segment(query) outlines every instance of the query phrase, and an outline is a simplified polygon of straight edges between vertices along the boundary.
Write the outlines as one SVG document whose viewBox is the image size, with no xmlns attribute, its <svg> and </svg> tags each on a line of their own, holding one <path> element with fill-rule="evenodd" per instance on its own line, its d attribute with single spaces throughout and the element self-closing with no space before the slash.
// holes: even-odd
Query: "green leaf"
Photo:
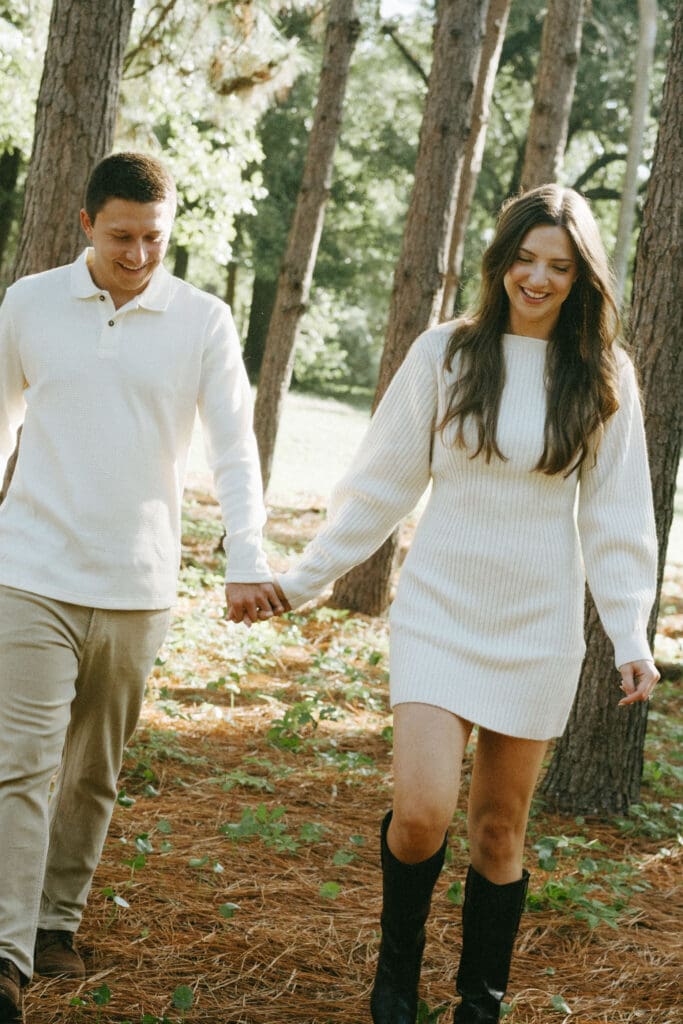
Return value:
<svg viewBox="0 0 683 1024">
<path fill-rule="evenodd" d="M 320 841 L 327 830 L 327 827 L 318 823 L 305 823 L 300 826 L 299 837 L 302 842 L 311 843 L 316 843 Z"/>
<path fill-rule="evenodd" d="M 125 789 L 123 789 L 118 792 L 116 800 L 119 805 L 125 807 L 132 807 L 135 803 L 135 799 L 126 795 Z"/>
<path fill-rule="evenodd" d="M 110 1002 L 112 993 L 108 986 L 104 982 L 98 989 L 94 990 L 91 994 L 94 1003 L 99 1006 L 107 1005 Z"/>
<path fill-rule="evenodd" d="M 204 856 L 199 858 L 195 857 L 188 859 L 188 866 L 193 869 L 200 869 L 208 864 L 209 860 L 208 854 Z"/>
<path fill-rule="evenodd" d="M 172 1001 L 174 1007 L 183 1011 L 191 1009 L 194 1001 L 194 997 L 192 989 L 186 985 L 180 985 L 175 990 L 173 994 Z"/>
<path fill-rule="evenodd" d="M 457 906 L 462 905 L 463 900 L 462 885 L 461 881 L 455 881 L 450 886 L 447 892 L 447 897 L 450 902 Z"/>
<path fill-rule="evenodd" d="M 554 1010 L 560 1012 L 567 1014 L 573 1013 L 562 995 L 554 995 L 551 999 L 551 1005 Z"/>
<path fill-rule="evenodd" d="M 352 852 L 341 850 L 337 850 L 333 857 L 333 864 L 336 866 L 345 866 L 357 859 L 357 855 Z"/>
<path fill-rule="evenodd" d="M 157 823 L 156 828 L 159 832 L 165 835 L 170 835 L 173 831 L 171 823 L 165 819 L 160 819 Z"/>
<path fill-rule="evenodd" d="M 322 883 L 319 889 L 319 894 L 321 898 L 334 900 L 338 896 L 342 886 L 338 883 L 333 881 Z"/>
<path fill-rule="evenodd" d="M 219 912 L 220 916 L 226 919 L 231 919 L 239 908 L 239 905 L 231 902 L 227 902 L 222 904 L 219 908 Z"/>
<path fill-rule="evenodd" d="M 135 840 L 135 846 L 140 853 L 146 854 L 150 854 L 153 852 L 153 848 L 152 844 L 149 840 L 148 834 L 144 833 L 137 836 Z"/>
</svg>

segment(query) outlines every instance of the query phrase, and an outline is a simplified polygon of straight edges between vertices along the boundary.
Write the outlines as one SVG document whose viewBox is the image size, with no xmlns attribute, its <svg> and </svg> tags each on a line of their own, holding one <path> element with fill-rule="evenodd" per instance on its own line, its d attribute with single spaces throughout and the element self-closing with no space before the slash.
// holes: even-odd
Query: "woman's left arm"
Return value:
<svg viewBox="0 0 683 1024">
<path fill-rule="evenodd" d="M 581 470 L 578 512 L 578 524 L 588 584 L 603 625 L 614 646 L 616 663 L 620 670 L 625 697 L 621 703 L 630 703 L 647 698 L 658 677 L 647 637 L 648 620 L 656 595 L 657 567 L 657 543 L 651 486 L 642 413 L 633 365 L 623 353 L 620 371 L 619 408 L 606 424 L 595 462 L 589 457 Z"/>
</svg>

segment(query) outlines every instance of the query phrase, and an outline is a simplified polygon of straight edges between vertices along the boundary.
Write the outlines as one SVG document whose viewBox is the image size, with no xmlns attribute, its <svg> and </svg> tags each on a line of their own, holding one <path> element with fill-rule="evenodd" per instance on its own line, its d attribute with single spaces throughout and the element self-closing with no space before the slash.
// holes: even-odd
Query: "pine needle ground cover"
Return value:
<svg viewBox="0 0 683 1024">
<path fill-rule="evenodd" d="M 223 621 L 219 513 L 211 498 L 198 492 L 187 495 L 180 594 L 174 625 L 151 676 L 144 715 L 126 757 L 117 805 L 78 940 L 91 974 L 83 984 L 36 980 L 27 991 L 26 1018 L 29 1024 L 113 1022 L 136 1024 L 360 1024 L 369 1021 L 368 1000 L 379 939 L 380 885 L 377 830 L 391 797 L 391 721 L 387 699 L 387 628 L 385 620 L 353 616 L 322 607 L 247 630 Z M 508 1024 L 575 1021 L 579 1024 L 680 1024 L 681 928 L 681 717 L 677 691 L 682 675 L 683 568 L 668 569 L 657 648 L 666 676 L 651 707 L 643 799 L 628 818 L 603 821 L 556 817 L 535 802 L 528 837 L 527 864 L 533 876 L 505 1007 Z M 463 819 L 472 751 L 468 753 L 461 804 L 451 828 L 447 861 L 434 896 L 421 987 L 421 1024 L 452 1021 L 462 885 L 468 860 Z M 269 552 L 275 568 L 285 565 L 320 525 L 319 510 L 274 508 L 268 527 Z"/>
</svg>

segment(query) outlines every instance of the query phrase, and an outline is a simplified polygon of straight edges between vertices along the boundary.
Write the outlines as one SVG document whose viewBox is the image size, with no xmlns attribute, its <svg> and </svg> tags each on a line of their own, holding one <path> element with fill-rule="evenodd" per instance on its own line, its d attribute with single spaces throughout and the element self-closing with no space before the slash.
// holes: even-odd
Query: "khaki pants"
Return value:
<svg viewBox="0 0 683 1024">
<path fill-rule="evenodd" d="M 12 960 L 27 978 L 32 974 L 36 927 L 76 931 L 100 856 L 117 794 L 117 781 L 125 745 L 134 731 L 142 703 L 145 681 L 168 628 L 170 610 L 128 611 L 86 608 L 0 585 L 0 956 Z M 55 787 L 47 808 L 50 785 L 56 771 Z"/>
</svg>

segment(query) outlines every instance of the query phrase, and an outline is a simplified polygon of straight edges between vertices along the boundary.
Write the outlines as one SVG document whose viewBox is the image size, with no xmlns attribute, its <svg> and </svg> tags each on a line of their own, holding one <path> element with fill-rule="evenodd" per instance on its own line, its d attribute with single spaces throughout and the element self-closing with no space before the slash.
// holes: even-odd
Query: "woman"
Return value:
<svg viewBox="0 0 683 1024">
<path fill-rule="evenodd" d="M 503 207 L 492 243 L 483 258 L 481 296 L 475 310 L 457 322 L 430 329 L 415 342 L 377 410 L 353 468 L 335 490 L 329 522 L 280 584 L 289 605 L 295 608 L 373 552 L 432 483 L 431 494 L 403 568 L 391 615 L 390 687 L 394 719 L 394 799 L 381 830 L 383 882 L 382 939 L 371 1003 L 374 1024 L 414 1024 L 424 933 L 432 890 L 444 862 L 446 830 L 456 809 L 463 754 L 474 723 L 479 729 L 468 807 L 469 866 L 464 898 L 462 948 L 456 986 L 461 999 L 453 1018 L 459 1024 L 497 1022 L 529 878 L 521 863 L 530 802 L 549 738 L 562 734 L 573 702 L 583 656 L 583 596 L 586 576 L 622 676 L 622 706 L 648 699 L 658 678 L 645 633 L 655 594 L 656 539 L 641 410 L 632 363 L 617 345 L 618 319 L 604 250 L 589 205 L 574 191 L 549 184 L 512 199 Z"/>
</svg>

